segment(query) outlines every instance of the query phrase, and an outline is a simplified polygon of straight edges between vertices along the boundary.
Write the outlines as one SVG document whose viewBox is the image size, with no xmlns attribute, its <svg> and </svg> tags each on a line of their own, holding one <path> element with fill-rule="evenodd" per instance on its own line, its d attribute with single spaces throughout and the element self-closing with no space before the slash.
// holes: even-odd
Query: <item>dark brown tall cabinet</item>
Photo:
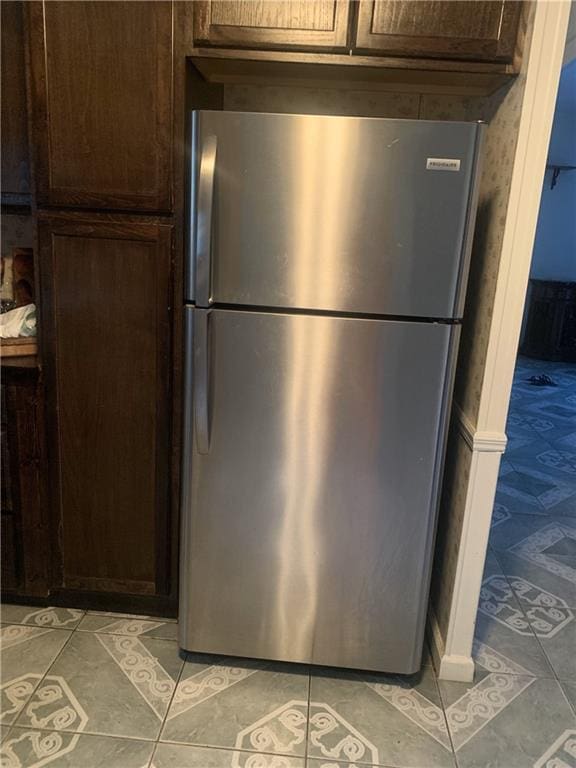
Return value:
<svg viewBox="0 0 576 768">
<path fill-rule="evenodd" d="M 49 502 L 50 600 L 81 606 L 174 613 L 176 589 L 176 512 L 171 499 L 173 266 L 173 4 L 169 2 L 33 2 L 26 5 L 30 69 L 30 118 L 37 217 L 42 365 L 45 380 Z"/>
</svg>

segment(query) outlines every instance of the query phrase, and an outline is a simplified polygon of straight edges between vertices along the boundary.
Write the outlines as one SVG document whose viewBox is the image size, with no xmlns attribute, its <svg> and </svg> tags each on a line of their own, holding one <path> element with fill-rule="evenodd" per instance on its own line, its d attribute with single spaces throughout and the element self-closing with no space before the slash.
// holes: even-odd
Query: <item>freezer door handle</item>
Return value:
<svg viewBox="0 0 576 768">
<path fill-rule="evenodd" d="M 210 393 L 210 343 L 209 335 L 211 311 L 206 309 L 196 309 L 194 327 L 194 368 L 195 372 L 194 381 L 194 416 L 197 450 L 199 454 L 208 454 L 210 441 L 209 397 Z"/>
<path fill-rule="evenodd" d="M 202 307 L 207 307 L 212 303 L 211 290 L 211 259 L 214 193 L 217 147 L 217 140 L 215 135 L 206 136 L 202 147 L 199 173 L 197 219 L 196 264 L 195 274 L 196 278 L 196 305 Z"/>
</svg>

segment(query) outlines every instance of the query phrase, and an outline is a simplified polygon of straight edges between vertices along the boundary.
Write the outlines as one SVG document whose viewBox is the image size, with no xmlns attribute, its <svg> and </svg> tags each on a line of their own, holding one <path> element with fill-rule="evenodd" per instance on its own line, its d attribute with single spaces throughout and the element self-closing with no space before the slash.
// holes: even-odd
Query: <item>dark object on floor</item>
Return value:
<svg viewBox="0 0 576 768">
<path fill-rule="evenodd" d="M 548 376 L 542 373 L 542 375 L 530 377 L 527 381 L 533 386 L 546 387 L 555 387 L 558 385 Z"/>
</svg>

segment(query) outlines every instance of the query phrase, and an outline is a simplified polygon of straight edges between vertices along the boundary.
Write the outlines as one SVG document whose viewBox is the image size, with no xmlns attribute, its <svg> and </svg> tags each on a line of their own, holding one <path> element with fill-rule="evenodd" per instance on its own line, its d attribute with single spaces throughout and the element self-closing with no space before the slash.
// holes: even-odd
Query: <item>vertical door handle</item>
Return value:
<svg viewBox="0 0 576 768">
<path fill-rule="evenodd" d="M 211 262 L 214 190 L 216 164 L 217 142 L 216 136 L 212 135 L 205 138 L 202 148 L 199 172 L 197 218 L 196 261 L 195 273 L 196 277 L 196 286 L 195 296 L 197 306 L 208 307 L 212 301 L 211 294 Z"/>
<path fill-rule="evenodd" d="M 210 347 L 209 340 L 210 310 L 197 308 L 194 312 L 195 316 L 194 327 L 194 368 L 195 372 L 194 379 L 195 383 L 194 392 L 194 404 L 196 440 L 198 453 L 205 454 L 209 453 L 210 433 L 209 404 L 210 384 Z"/>
</svg>

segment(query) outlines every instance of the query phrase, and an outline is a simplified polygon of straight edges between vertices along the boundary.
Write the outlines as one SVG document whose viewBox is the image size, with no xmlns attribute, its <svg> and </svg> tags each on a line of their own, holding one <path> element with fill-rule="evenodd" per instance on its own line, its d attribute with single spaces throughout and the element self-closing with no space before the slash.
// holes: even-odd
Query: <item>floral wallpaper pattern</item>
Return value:
<svg viewBox="0 0 576 768">
<path fill-rule="evenodd" d="M 486 99 L 480 100 L 478 116 L 471 115 L 477 104 L 466 105 L 460 100 L 452 112 L 466 115 L 465 119 L 482 119 L 488 123 L 485 135 L 479 196 L 479 205 L 472 252 L 471 265 L 456 375 L 454 399 L 472 424 L 476 425 L 479 410 L 500 258 L 525 84 L 535 6 L 531 2 L 523 18 L 526 43 L 521 72 L 517 78 Z M 431 600 L 442 636 L 446 638 L 452 603 L 453 592 L 458 561 L 472 454 L 458 430 L 452 429 L 449 437 L 432 582 Z M 431 97 L 427 109 L 441 115 L 450 110 L 446 97 Z"/>
<path fill-rule="evenodd" d="M 224 89 L 224 109 L 238 111 L 277 112 L 284 113 L 406 118 L 418 118 L 419 114 L 420 95 L 416 93 L 388 92 L 279 86 L 227 85 Z"/>
</svg>

